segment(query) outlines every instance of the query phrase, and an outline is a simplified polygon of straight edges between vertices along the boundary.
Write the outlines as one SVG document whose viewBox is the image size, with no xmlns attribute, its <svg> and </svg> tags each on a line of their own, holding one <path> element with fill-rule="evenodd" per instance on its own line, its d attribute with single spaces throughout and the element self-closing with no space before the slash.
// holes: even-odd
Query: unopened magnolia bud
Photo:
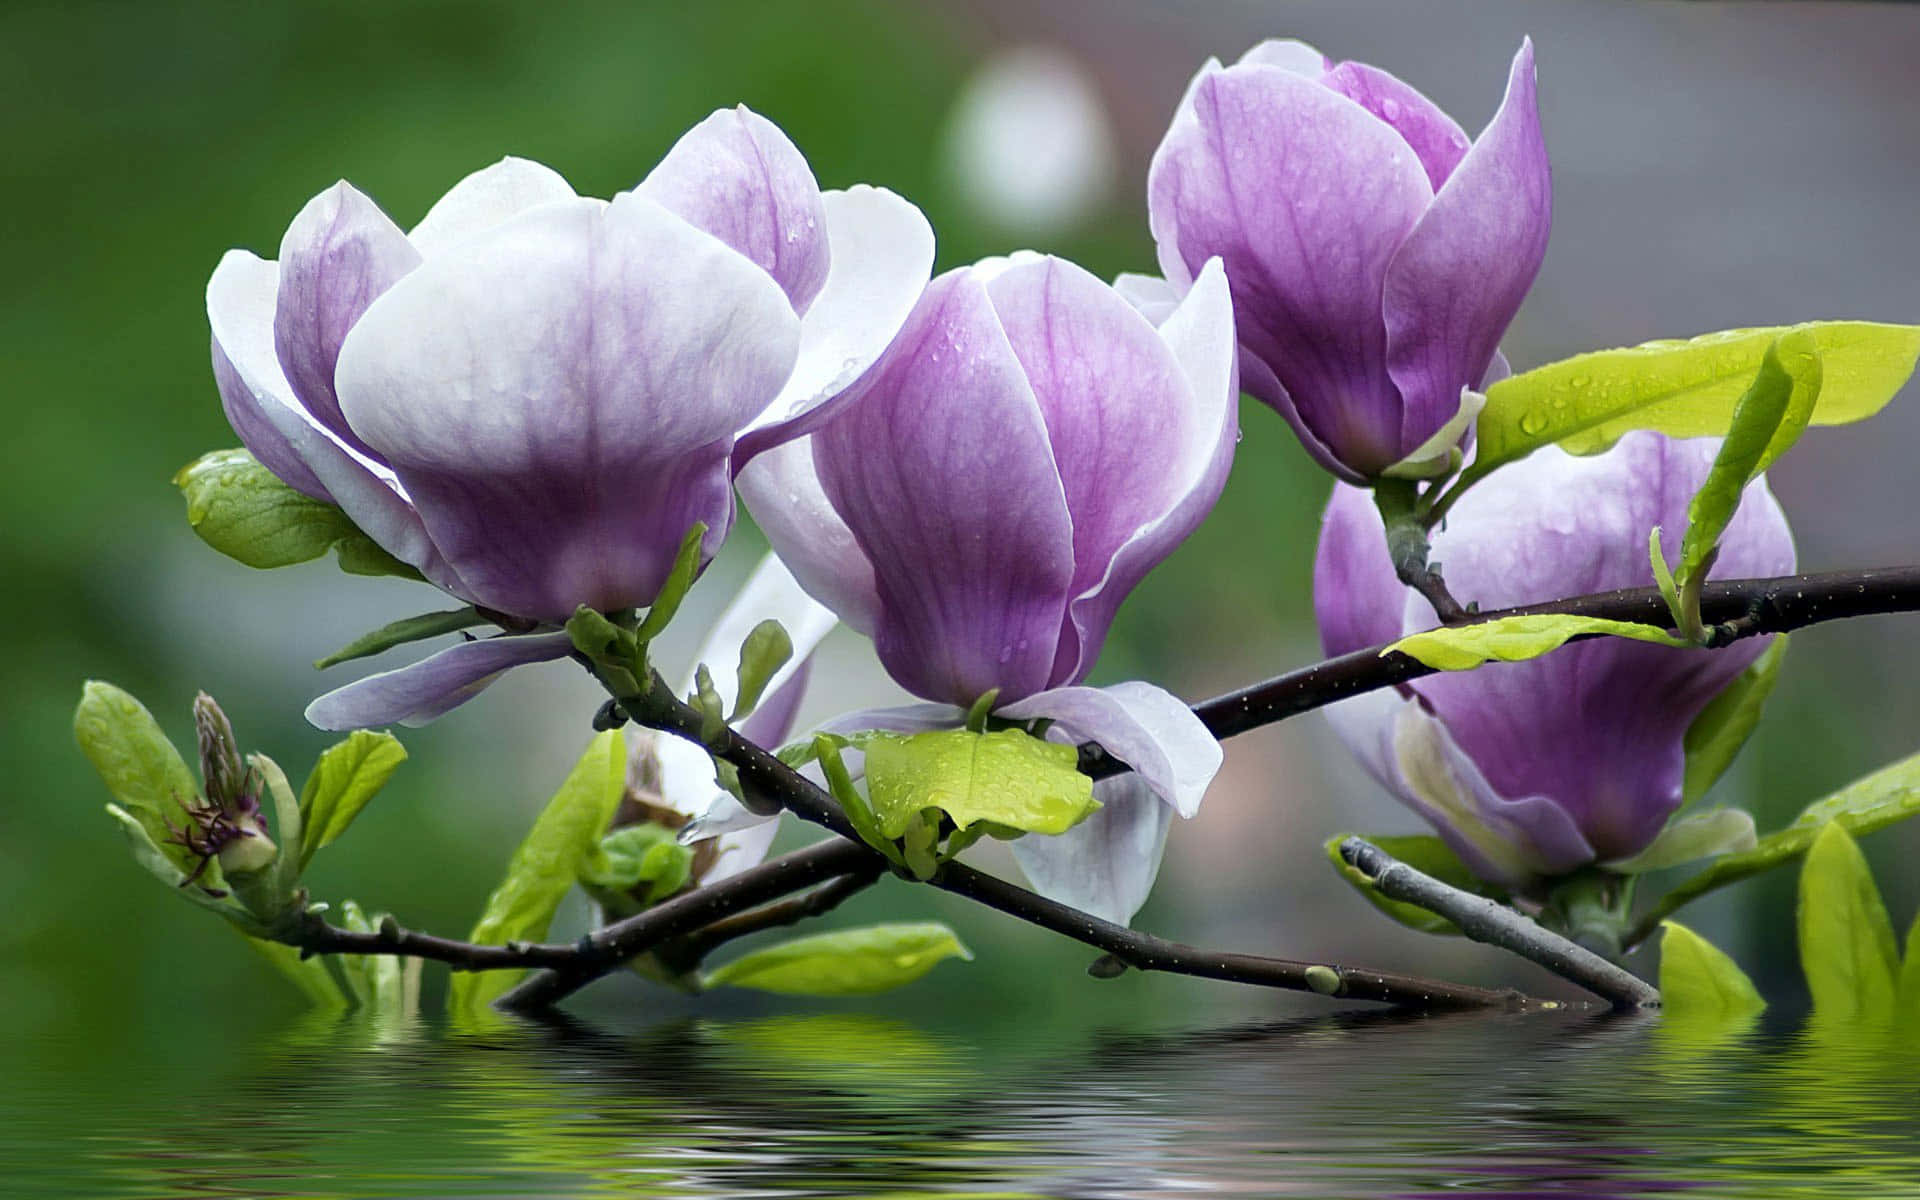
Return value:
<svg viewBox="0 0 1920 1200">
<path fill-rule="evenodd" d="M 231 809 L 244 790 L 245 770 L 230 723 L 222 710 L 210 695 L 201 691 L 194 701 L 194 714 L 203 783 L 208 800 L 221 809 Z"/>
</svg>

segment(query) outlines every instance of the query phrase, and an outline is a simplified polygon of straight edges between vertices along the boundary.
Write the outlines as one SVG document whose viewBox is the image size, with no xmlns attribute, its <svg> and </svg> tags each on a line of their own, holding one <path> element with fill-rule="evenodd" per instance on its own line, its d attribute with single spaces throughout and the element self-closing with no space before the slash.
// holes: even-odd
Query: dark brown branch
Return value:
<svg viewBox="0 0 1920 1200">
<path fill-rule="evenodd" d="M 1389 972 L 1203 950 L 1162 939 L 1107 922 L 956 862 L 949 862 L 929 881 L 932 885 L 1103 950 L 1128 966 L 1341 997 L 1428 1008 L 1524 1008 L 1540 1004 L 1517 992 L 1488 990 Z M 708 748 L 735 766 L 742 787 L 758 799 L 784 808 L 849 840 L 824 844 L 849 848 L 865 856 L 867 869 L 885 870 L 885 859 L 860 842 L 835 799 L 773 756 L 729 729 L 723 729 Z M 500 1007 L 523 1010 L 552 1004 L 619 966 L 625 957 L 613 961 L 597 960 L 534 976 L 499 1001 Z M 677 699 L 656 675 L 646 695 L 621 700 L 630 716 L 642 725 L 699 738 L 701 714 Z M 632 920 L 639 921 L 661 910 L 657 908 Z"/>
<path fill-rule="evenodd" d="M 1506 949 L 1601 997 L 1617 1009 L 1658 1007 L 1659 991 L 1633 974 L 1548 929 L 1504 904 L 1457 889 L 1408 865 L 1359 837 L 1348 837 L 1338 846 L 1342 858 L 1367 878 L 1380 894 L 1447 918 L 1469 939 Z"/>
<path fill-rule="evenodd" d="M 671 969 L 681 972 L 691 971 L 716 949 L 731 941 L 771 929 L 788 926 L 826 914 L 877 881 L 884 873 L 876 867 L 840 876 L 812 890 L 716 921 L 697 931 L 659 948 L 655 953 Z"/>
</svg>

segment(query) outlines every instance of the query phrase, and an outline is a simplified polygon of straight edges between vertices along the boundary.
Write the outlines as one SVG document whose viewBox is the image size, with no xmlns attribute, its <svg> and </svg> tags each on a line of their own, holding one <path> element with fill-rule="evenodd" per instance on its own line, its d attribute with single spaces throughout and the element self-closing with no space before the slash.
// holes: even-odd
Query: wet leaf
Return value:
<svg viewBox="0 0 1920 1200">
<path fill-rule="evenodd" d="M 1519 662 L 1542 656 L 1578 636 L 1609 635 L 1682 648 L 1691 644 L 1652 625 L 1565 614 L 1522 615 L 1434 629 L 1404 637 L 1381 653 L 1402 653 L 1434 669 L 1445 671 L 1469 670 L 1490 661 Z"/>
<path fill-rule="evenodd" d="M 1043 741 L 1018 730 L 978 733 L 962 729 L 906 735 L 872 734 L 862 738 L 869 795 L 885 838 L 899 839 L 922 810 L 931 807 L 945 812 L 961 830 L 981 820 L 1032 833 L 1055 834 L 1072 827 L 1098 806 L 1092 794 L 1092 781 L 1077 770 L 1078 754 L 1074 746 Z"/>
<path fill-rule="evenodd" d="M 209 452 L 182 469 L 173 480 L 187 501 L 188 522 L 201 539 L 216 550 L 250 567 L 268 569 L 310 561 L 337 547 L 341 568 L 354 574 L 420 577 L 418 572 L 373 543 L 338 507 L 310 497 L 289 487 L 243 448 Z"/>
</svg>

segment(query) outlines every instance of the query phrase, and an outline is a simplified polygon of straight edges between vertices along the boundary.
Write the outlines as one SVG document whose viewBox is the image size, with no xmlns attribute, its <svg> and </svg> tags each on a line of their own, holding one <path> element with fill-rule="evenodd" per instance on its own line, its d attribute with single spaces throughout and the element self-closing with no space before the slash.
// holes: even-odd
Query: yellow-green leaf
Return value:
<svg viewBox="0 0 1920 1200">
<path fill-rule="evenodd" d="M 1543 445 L 1556 444 L 1575 454 L 1600 453 L 1629 431 L 1653 428 L 1676 438 L 1726 434 L 1734 408 L 1775 340 L 1794 331 L 1810 333 L 1822 359 L 1824 386 L 1809 423 L 1824 426 L 1857 421 L 1879 412 L 1911 375 L 1920 352 L 1920 327 L 1862 322 L 1810 322 L 1795 326 L 1735 330 L 1580 355 L 1511 377 L 1492 385 L 1477 424 L 1477 459 L 1464 478 L 1477 479 Z"/>
<path fill-rule="evenodd" d="M 186 848 L 170 841 L 169 822 L 182 829 L 189 824 L 184 807 L 199 800 L 199 787 L 192 773 L 149 712 L 137 699 L 114 685 L 100 681 L 87 681 L 73 721 L 76 740 L 119 805 L 143 827 L 152 845 L 185 875 L 199 862 Z M 212 882 L 218 882 L 217 864 L 211 864 Z"/>
<path fill-rule="evenodd" d="M 1815 838 L 1802 868 L 1797 919 L 1801 961 L 1814 1004 L 1815 1019 L 1832 1026 L 1863 1027 L 1891 1024 L 1895 1011 L 1895 991 L 1899 968 L 1898 950 L 1889 918 L 1866 861 L 1854 840 L 1838 822 L 1826 825 Z"/>
<path fill-rule="evenodd" d="M 395 558 L 370 540 L 338 507 L 302 494 L 288 486 L 244 449 L 213 451 L 182 468 L 173 480 L 186 499 L 189 524 L 204 542 L 249 567 L 274 568 L 312 560 L 337 547 L 340 566 L 351 573 L 421 578 L 417 570 Z"/>
<path fill-rule="evenodd" d="M 1664 922 L 1659 980 L 1663 1009 L 1669 1019 L 1718 1024 L 1737 1022 L 1753 1017 L 1765 1008 L 1765 1003 L 1749 977 L 1727 955 L 1684 926 L 1672 921 Z"/>
<path fill-rule="evenodd" d="M 922 810 L 931 807 L 945 811 L 960 830 L 981 820 L 1032 833 L 1058 834 L 1073 826 L 1099 806 L 1092 796 L 1092 781 L 1077 770 L 1078 755 L 1074 746 L 1043 741 L 1017 729 L 978 734 L 964 729 L 908 735 L 872 734 L 861 739 L 872 806 L 886 838 L 899 838 Z"/>
<path fill-rule="evenodd" d="M 942 960 L 955 956 L 969 961 L 973 956 L 949 927 L 939 923 L 886 923 L 799 938 L 748 954 L 700 976 L 702 988 L 733 986 L 792 995 L 849 996 L 875 994 L 918 980 Z"/>
<path fill-rule="evenodd" d="M 1489 661 L 1516 662 L 1537 658 L 1582 635 L 1609 635 L 1676 647 L 1691 645 L 1664 630 L 1645 624 L 1566 614 L 1541 614 L 1517 616 L 1437 628 L 1408 636 L 1388 647 L 1382 654 L 1402 653 L 1440 671 L 1457 671 L 1475 668 Z"/>
<path fill-rule="evenodd" d="M 340 837 L 408 755 L 397 739 L 388 733 L 359 730 L 323 752 L 303 787 L 298 807 L 303 821 L 298 863 L 303 870 L 317 850 Z"/>
<path fill-rule="evenodd" d="M 621 732 L 609 729 L 594 738 L 517 849 L 502 880 L 490 896 L 485 911 L 467 939 L 474 943 L 494 944 L 543 938 L 557 909 L 606 832 L 624 790 L 626 758 Z M 449 1009 L 455 1013 L 479 1010 L 511 989 L 522 971 L 454 974 L 449 997 Z"/>
</svg>

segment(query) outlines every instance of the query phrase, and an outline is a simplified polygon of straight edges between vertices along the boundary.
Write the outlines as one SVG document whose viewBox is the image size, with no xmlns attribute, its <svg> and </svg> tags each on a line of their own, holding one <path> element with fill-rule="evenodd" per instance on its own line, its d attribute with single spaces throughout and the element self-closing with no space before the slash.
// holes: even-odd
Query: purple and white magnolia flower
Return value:
<svg viewBox="0 0 1920 1200">
<path fill-rule="evenodd" d="M 1192 82 L 1153 160 L 1149 180 L 1149 217 L 1165 281 L 1130 279 L 1125 286 L 1142 294 L 1183 295 L 1201 265 L 1216 256 L 1224 260 L 1236 310 L 1243 386 L 1286 418 L 1314 458 L 1342 479 L 1357 483 L 1389 473 L 1420 476 L 1444 470 L 1479 409 L 1478 390 L 1505 371 L 1496 346 L 1539 270 L 1548 239 L 1551 201 L 1548 162 L 1539 126 L 1532 45 L 1524 42 L 1513 62 L 1503 103 L 1474 142 L 1425 96 L 1385 71 L 1355 62 L 1334 63 L 1303 42 L 1270 40 L 1255 47 L 1230 68 L 1210 59 Z"/>
<path fill-rule="evenodd" d="M 1718 650 L 1663 647 L 1614 637 L 1573 643 L 1536 660 L 1434 675 L 1342 702 L 1327 709 L 1335 729 L 1373 776 L 1424 818 L 1479 876 L 1519 889 L 1592 863 L 1627 859 L 1649 846 L 1682 802 L 1685 732 L 1702 709 L 1764 651 L 1766 639 L 1747 639 Z M 1464 495 L 1432 542 L 1453 592 L 1490 609 L 1541 602 L 1569 594 L 1653 585 L 1647 540 L 1655 525 L 1673 535 L 1686 528 L 1688 504 L 1710 469 L 1718 443 L 1629 433 L 1608 453 L 1582 458 L 1548 447 L 1493 474 Z M 1394 576 L 1379 515 L 1366 491 L 1340 484 L 1325 514 L 1315 571 L 1315 601 L 1324 650 L 1337 656 L 1436 626 L 1433 608 Z M 1754 482 L 1723 538 L 1714 575 L 1739 578 L 1791 574 L 1796 560 L 1785 516 L 1762 480 Z"/>
<path fill-rule="evenodd" d="M 930 277 L 933 235 L 916 207 L 880 188 L 821 192 L 800 153 L 773 124 L 744 108 L 719 111 L 688 132 L 637 188 L 607 201 L 577 196 L 556 172 L 512 158 L 463 179 L 408 233 L 344 181 L 311 200 L 285 234 L 277 264 L 236 249 L 225 256 L 207 287 L 215 373 L 229 421 L 256 458 L 294 489 L 337 505 L 374 540 L 455 597 L 534 623 L 559 624 L 581 603 L 609 611 L 652 602 L 689 527 L 704 521 L 709 558 L 733 523 L 732 472 L 830 402 L 883 352 Z M 403 673 L 322 697 L 309 716 L 327 729 L 431 717 L 459 702 L 504 667 L 567 653 L 563 634 L 465 642 Z"/>
<path fill-rule="evenodd" d="M 1011 720 L 1051 719 L 1057 740 L 1096 740 L 1137 773 L 1095 785 L 1105 808 L 1064 836 L 1021 838 L 1014 850 L 1037 887 L 1114 920 L 1129 920 L 1150 888 L 1171 809 L 1192 815 L 1220 762 L 1220 747 L 1185 706 L 1162 690 L 1136 682 L 1100 689 L 1082 687 L 1125 595 L 1198 525 L 1222 492 L 1237 435 L 1235 357 L 1230 297 L 1219 263 L 1204 266 L 1187 297 L 1156 326 L 1102 281 L 1057 258 L 1020 255 L 949 272 L 933 281 L 891 348 L 813 435 L 764 454 L 741 472 L 739 487 L 756 520 L 805 588 L 855 629 L 873 636 L 882 663 L 897 682 L 931 704 L 843 717 L 834 728 L 917 730 L 958 727 L 967 706 L 997 689 L 996 715 Z"/>
</svg>

